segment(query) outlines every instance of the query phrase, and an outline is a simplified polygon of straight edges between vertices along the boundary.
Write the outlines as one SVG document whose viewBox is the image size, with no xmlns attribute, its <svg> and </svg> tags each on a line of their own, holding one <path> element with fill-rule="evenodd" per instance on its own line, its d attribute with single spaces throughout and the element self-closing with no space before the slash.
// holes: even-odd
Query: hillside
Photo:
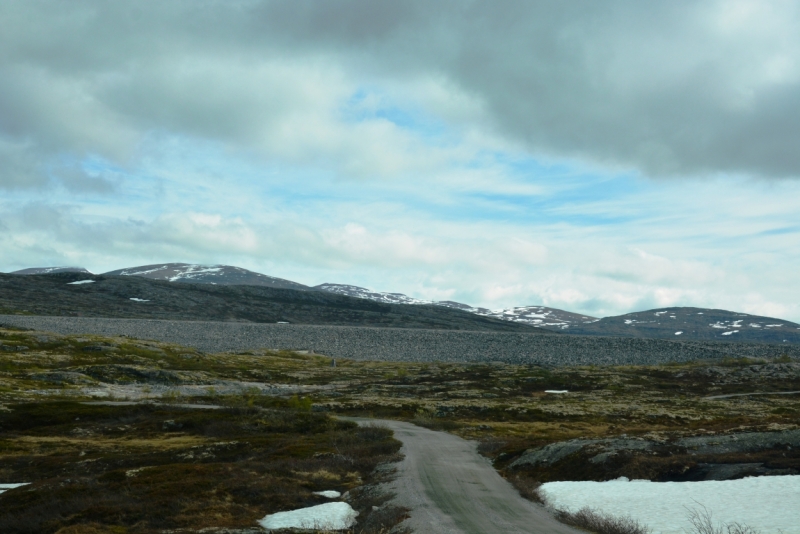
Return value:
<svg viewBox="0 0 800 534">
<path fill-rule="evenodd" d="M 768 317 L 752 315 L 724 310 L 687 307 L 672 307 L 644 311 L 600 319 L 593 322 L 572 325 L 565 332 L 572 334 L 684 340 L 703 340 L 770 343 L 800 343 L 800 325 L 789 321 Z"/>
<path fill-rule="evenodd" d="M 325 283 L 313 287 L 314 290 L 326 291 L 348 296 L 386 303 L 419 304 L 433 305 L 455 309 L 487 317 L 520 323 L 555 330 L 567 329 L 572 325 L 594 320 L 596 318 L 563 310 L 541 306 L 525 306 L 496 310 L 480 307 L 475 307 L 467 304 L 451 301 L 427 301 L 410 297 L 401 293 L 378 292 L 357 286 L 331 283 Z"/>
<path fill-rule="evenodd" d="M 103 276 L 138 276 L 156 280 L 175 282 L 204 283 L 219 285 L 247 285 L 300 290 L 309 289 L 305 285 L 283 279 L 262 274 L 238 267 L 225 265 L 199 265 L 180 263 L 168 263 L 142 266 L 123 269 L 107 272 Z"/>
<path fill-rule="evenodd" d="M 586 315 L 549 307 L 533 305 L 494 310 L 452 301 L 426 301 L 400 293 L 380 292 L 353 285 L 326 283 L 311 287 L 296 282 L 226 265 L 201 265 L 181 263 L 166 263 L 127 268 L 105 273 L 104 277 L 144 278 L 157 281 L 186 283 L 210 286 L 245 287 L 260 287 L 291 290 L 355 299 L 362 304 L 348 304 L 342 309 L 373 309 L 363 301 L 388 306 L 401 306 L 403 311 L 398 316 L 375 318 L 372 311 L 334 315 L 327 304 L 308 315 L 299 314 L 292 322 L 303 324 L 336 324 L 378 326 L 395 326 L 421 328 L 483 329 L 508 331 L 507 322 L 575 335 L 609 336 L 697 341 L 722 341 L 768 343 L 800 343 L 800 325 L 786 320 L 717 309 L 677 307 L 655 309 L 599 319 Z M 197 307 L 187 317 L 213 320 L 244 320 L 258 322 L 275 322 L 288 308 L 261 308 L 244 312 L 238 303 L 231 319 L 221 309 L 205 312 Z M 88 270 L 76 267 L 27 268 L 10 274 L 49 274 L 71 272 L 92 275 Z M 128 306 L 117 313 L 143 313 Z M 187 316 L 186 310 L 175 309 L 168 313 Z M 306 295 L 295 299 L 316 301 L 314 297 Z M 76 313 L 96 316 L 93 311 L 83 310 Z M 449 309 L 460 314 L 450 315 L 441 309 Z M 494 320 L 486 323 L 476 317 Z M 321 302 L 328 302 L 323 296 Z M 165 318 L 158 315 L 149 317 Z"/>
<path fill-rule="evenodd" d="M 285 322 L 299 324 L 466 330 L 537 333 L 551 334 L 545 330 L 476 315 L 448 308 L 420 305 L 385 304 L 328 293 L 248 285 L 217 285 L 206 283 L 173 283 L 136 276 L 94 276 L 77 273 L 60 273 L 35 276 L 0 275 L 0 313 L 63 316 L 252 322 L 259 323 Z"/>
<path fill-rule="evenodd" d="M 87 274 L 93 274 L 83 267 L 68 267 L 51 267 L 27 268 L 9 273 L 9 274 L 22 275 L 29 275 L 50 274 L 67 272 L 71 272 Z"/>
</svg>

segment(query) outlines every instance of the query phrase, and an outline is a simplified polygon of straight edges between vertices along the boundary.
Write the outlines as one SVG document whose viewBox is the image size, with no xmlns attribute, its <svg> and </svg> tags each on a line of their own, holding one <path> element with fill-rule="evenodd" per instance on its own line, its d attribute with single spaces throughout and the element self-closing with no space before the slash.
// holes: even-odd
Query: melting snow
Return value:
<svg viewBox="0 0 800 534">
<path fill-rule="evenodd" d="M 674 335 L 680 335 L 684 332 L 682 331 L 678 331 L 674 333 L 676 334 Z"/>
<path fill-rule="evenodd" d="M 81 281 L 77 281 L 66 284 L 68 285 L 79 285 L 92 283 L 96 282 L 93 280 L 79 280 Z"/>
<path fill-rule="evenodd" d="M 734 334 L 739 332 L 739 330 L 734 330 L 732 331 L 728 331 L 721 334 L 725 336 L 726 336 Z"/>
<path fill-rule="evenodd" d="M 340 502 L 333 502 L 296 510 L 276 513 L 266 516 L 257 522 L 263 527 L 267 529 L 297 528 L 308 529 L 344 530 L 350 527 L 355 523 L 358 514 L 348 503 Z"/>
<path fill-rule="evenodd" d="M 564 394 L 568 393 L 568 390 L 545 390 L 545 393 L 552 394 Z"/>
<path fill-rule="evenodd" d="M 10 489 L 12 489 L 26 485 L 31 484 L 29 483 L 0 483 L 0 493 L 2 493 Z"/>
<path fill-rule="evenodd" d="M 149 300 L 147 299 L 143 299 L 133 297 L 129 299 L 136 302 L 149 302 Z"/>
<path fill-rule="evenodd" d="M 339 498 L 341 495 L 341 493 L 337 491 L 333 490 L 324 490 L 326 491 L 321 491 L 313 492 L 315 495 L 319 495 L 324 497 L 333 499 L 335 498 Z"/>
<path fill-rule="evenodd" d="M 780 327 L 783 325 L 781 324 L 769 324 L 765 326 L 768 328 L 773 327 Z"/>
<path fill-rule="evenodd" d="M 554 482 L 543 484 L 540 489 L 548 503 L 556 508 L 575 511 L 583 507 L 591 507 L 612 515 L 621 516 L 628 515 L 651 527 L 654 534 L 684 534 L 690 527 L 686 515 L 686 509 L 698 509 L 700 503 L 713 513 L 713 520 L 725 523 L 738 522 L 748 525 L 764 534 L 800 534 L 800 509 L 797 505 L 800 494 L 800 476 L 766 476 L 723 481 L 681 482 L 652 482 L 645 480 L 629 480 L 623 478 L 605 482 Z"/>
</svg>

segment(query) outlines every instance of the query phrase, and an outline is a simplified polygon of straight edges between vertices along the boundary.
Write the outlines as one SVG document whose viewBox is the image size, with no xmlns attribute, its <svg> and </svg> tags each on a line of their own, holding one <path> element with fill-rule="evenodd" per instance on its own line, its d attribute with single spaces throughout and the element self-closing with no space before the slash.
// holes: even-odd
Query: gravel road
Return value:
<svg viewBox="0 0 800 534">
<path fill-rule="evenodd" d="M 398 465 L 398 476 L 387 488 L 397 495 L 393 502 L 411 509 L 411 516 L 405 524 L 418 534 L 580 534 L 577 530 L 557 522 L 543 507 L 522 498 L 514 488 L 497 473 L 487 460 L 477 453 L 475 444 L 450 434 L 429 430 L 409 423 L 385 420 L 363 420 L 359 423 L 374 422 L 388 426 L 403 444 L 401 452 L 406 456 Z"/>
</svg>

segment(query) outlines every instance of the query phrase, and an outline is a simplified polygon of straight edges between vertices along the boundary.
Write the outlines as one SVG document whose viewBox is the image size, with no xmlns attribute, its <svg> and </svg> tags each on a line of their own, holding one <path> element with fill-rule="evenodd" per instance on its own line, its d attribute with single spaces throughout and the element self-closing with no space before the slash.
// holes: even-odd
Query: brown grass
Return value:
<svg viewBox="0 0 800 534">
<path fill-rule="evenodd" d="M 574 513 L 563 511 L 557 511 L 557 518 L 561 521 L 569 525 L 585 529 L 596 534 L 648 534 L 652 532 L 650 528 L 629 517 L 614 517 L 589 508 L 584 508 Z"/>
</svg>

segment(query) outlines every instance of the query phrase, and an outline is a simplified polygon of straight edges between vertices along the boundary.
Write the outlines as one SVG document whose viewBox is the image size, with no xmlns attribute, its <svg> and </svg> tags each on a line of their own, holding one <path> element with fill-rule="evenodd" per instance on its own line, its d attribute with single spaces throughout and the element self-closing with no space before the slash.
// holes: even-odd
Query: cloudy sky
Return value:
<svg viewBox="0 0 800 534">
<path fill-rule="evenodd" d="M 227 263 L 308 284 L 348 283 L 430 299 L 449 299 L 495 308 L 536 303 L 602 317 L 661 306 L 718 307 L 800 321 L 800 9 L 798 1 L 471 1 L 308 1 L 212 0 L 132 2 L 8 0 L 0 3 L 0 272 L 36 266 L 79 265 L 96 272 L 156 262 Z"/>
</svg>

